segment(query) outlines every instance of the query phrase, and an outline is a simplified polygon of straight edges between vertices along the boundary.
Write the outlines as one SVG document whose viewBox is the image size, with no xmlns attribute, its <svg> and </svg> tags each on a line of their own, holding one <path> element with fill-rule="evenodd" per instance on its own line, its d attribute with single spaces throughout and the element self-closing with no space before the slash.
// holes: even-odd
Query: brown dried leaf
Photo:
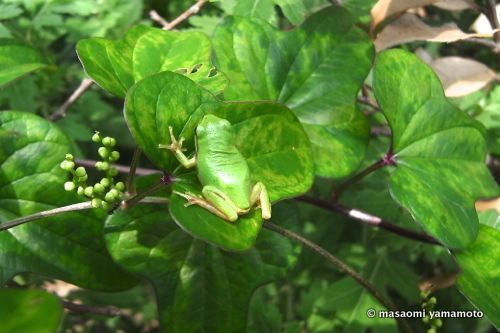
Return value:
<svg viewBox="0 0 500 333">
<path fill-rule="evenodd" d="M 474 60 L 458 57 L 444 57 L 432 61 L 430 64 L 438 75 L 443 85 L 446 97 L 457 97 L 464 96 L 479 90 L 491 83 L 496 77 L 496 73 L 485 65 Z"/>
<path fill-rule="evenodd" d="M 496 210 L 498 214 L 499 212 L 500 214 L 500 197 L 492 200 L 480 200 L 476 201 L 475 206 L 477 212 L 483 212 L 489 210 Z"/>
<path fill-rule="evenodd" d="M 405 13 L 387 26 L 378 35 L 374 42 L 377 50 L 378 51 L 397 45 L 420 40 L 424 41 L 441 42 L 452 42 L 473 37 L 492 37 L 494 30 L 486 34 L 466 33 L 462 31 L 453 23 L 449 23 L 436 27 L 429 26 L 423 22 L 416 16 L 412 14 Z"/>
<path fill-rule="evenodd" d="M 442 1 L 443 0 L 379 0 L 371 10 L 372 22 L 372 30 L 381 22 L 387 18 L 395 14 L 408 10 L 408 9 L 428 5 Z"/>
</svg>

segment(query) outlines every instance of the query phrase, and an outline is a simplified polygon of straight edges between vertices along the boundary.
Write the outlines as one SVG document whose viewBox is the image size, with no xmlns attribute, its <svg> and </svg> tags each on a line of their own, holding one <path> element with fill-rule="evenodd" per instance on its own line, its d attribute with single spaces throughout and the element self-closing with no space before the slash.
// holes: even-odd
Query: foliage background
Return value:
<svg viewBox="0 0 500 333">
<path fill-rule="evenodd" d="M 0 90 L 0 109 L 29 112 L 48 118 L 77 87 L 85 75 L 75 52 L 76 42 L 83 38 L 94 37 L 119 38 L 134 24 L 157 25 L 147 15 L 153 9 L 169 21 L 192 5 L 192 1 L 126 0 L 88 1 L 2 0 L 0 5 L 0 38 L 16 38 L 39 50 L 49 61 L 49 66 L 25 76 Z M 378 229 L 359 224 L 340 215 L 322 210 L 303 203 L 293 202 L 287 209 L 293 212 L 292 229 L 320 245 L 354 267 L 402 308 L 419 309 L 422 301 L 418 286 L 422 279 L 452 275 L 458 271 L 456 262 L 446 249 L 409 241 Z M 256 291 L 250 305 L 247 332 L 360 332 L 361 328 L 370 327 L 373 332 L 393 332 L 395 325 L 365 317 L 366 308 L 376 307 L 376 302 L 361 287 L 307 250 L 295 247 L 295 265 L 287 275 Z M 98 307 L 115 307 L 126 310 L 119 316 L 110 317 L 84 312 L 67 313 L 60 332 L 157 332 L 159 328 L 153 290 L 145 280 L 137 286 L 124 292 L 108 293 L 72 288 L 63 298 Z M 135 146 L 122 114 L 122 102 L 95 85 L 71 106 L 64 118 L 57 120 L 57 124 L 71 140 L 79 157 L 95 159 L 96 155 L 90 138 L 95 129 L 118 139 L 123 164 L 129 164 Z M 208 3 L 201 12 L 182 23 L 177 29 L 202 32 L 210 36 L 226 14 L 236 14 L 262 19 L 281 29 L 289 29 L 298 24 L 308 15 L 328 3 L 317 0 L 289 1 L 243 1 L 227 0 Z M 384 218 L 404 227 L 415 229 L 411 216 L 391 199 L 388 187 L 389 173 L 381 169 L 376 176 L 366 178 L 346 192 L 341 202 Z M 494 175 L 498 176 L 500 145 L 500 87 L 491 84 L 484 88 L 460 98 L 453 99 L 453 103 L 484 124 L 488 130 L 489 166 Z M 400 46 L 412 52 L 425 52 L 433 57 L 458 56 L 478 60 L 496 73 L 500 68 L 499 55 L 483 45 L 461 42 L 445 44 L 417 41 Z M 384 154 L 389 144 L 389 138 L 373 130 L 386 127 L 386 122 L 380 113 L 372 113 L 372 109 L 360 103 L 359 107 L 367 114 L 372 128 L 365 164 L 369 164 Z M 425 20 L 434 25 L 452 21 L 466 31 L 479 15 L 475 10 L 449 11 L 433 6 L 425 6 Z M 470 310 L 475 309 L 452 284 L 435 292 L 439 310 Z M 476 319 L 445 319 L 440 332 L 494 332 L 486 318 Z M 30 274 L 19 274 L 10 284 L 63 291 L 65 283 Z M 369 30 L 370 10 L 376 1 L 345 0 L 344 4 L 364 30 Z M 311 193 L 325 197 L 337 182 L 326 180 L 316 183 Z M 416 329 L 423 332 L 424 324 L 415 322 Z M 143 158 L 141 167 L 154 167 Z"/>
</svg>

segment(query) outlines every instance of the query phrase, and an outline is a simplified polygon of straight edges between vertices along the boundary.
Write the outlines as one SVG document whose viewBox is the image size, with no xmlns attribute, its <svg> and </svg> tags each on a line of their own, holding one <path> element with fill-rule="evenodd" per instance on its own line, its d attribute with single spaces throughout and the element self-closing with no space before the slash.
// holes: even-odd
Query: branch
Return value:
<svg viewBox="0 0 500 333">
<path fill-rule="evenodd" d="M 149 12 L 150 18 L 154 21 L 159 23 L 163 28 L 163 30 L 171 30 L 179 24 L 198 12 L 207 2 L 209 0 L 198 0 L 195 4 L 190 7 L 173 20 L 170 22 L 168 22 L 155 11 L 153 10 Z"/>
<path fill-rule="evenodd" d="M 499 19 L 497 15 L 496 6 L 496 1 L 494 0 L 489 0 L 484 13 L 485 15 L 488 19 L 493 30 L 500 29 L 500 23 Z M 500 31 L 498 31 L 494 33 L 494 37 L 497 44 L 499 44 L 500 42 Z"/>
<path fill-rule="evenodd" d="M 137 165 L 138 165 L 141 154 L 141 150 L 137 147 L 134 151 L 134 152 L 129 170 L 127 179 L 126 184 L 126 190 L 127 194 L 132 195 L 136 193 L 134 179 L 137 172 Z"/>
<path fill-rule="evenodd" d="M 145 176 L 143 175 L 161 174 L 162 172 L 163 171 L 152 169 L 136 167 L 135 174 Z M 95 163 L 98 162 L 94 160 L 82 159 L 75 159 L 75 164 L 87 167 L 95 168 Z M 117 164 L 113 164 L 112 166 L 116 168 L 119 172 L 124 173 L 129 173 L 132 169 L 128 166 Z"/>
<path fill-rule="evenodd" d="M 75 303 L 70 301 L 65 300 L 61 300 L 61 303 L 64 308 L 72 312 L 83 313 L 90 313 L 104 316 L 113 317 L 119 316 L 122 317 L 129 317 L 124 314 L 121 310 L 115 307 L 96 307 L 88 305 Z"/>
<path fill-rule="evenodd" d="M 420 233 L 401 227 L 381 218 L 356 209 L 352 209 L 341 204 L 332 202 L 309 196 L 302 196 L 295 198 L 298 201 L 304 202 L 332 212 L 340 213 L 349 218 L 369 225 L 379 227 L 385 230 L 403 237 L 429 244 L 442 246 L 443 245 L 431 236 L 426 234 Z"/>
<path fill-rule="evenodd" d="M 289 230 L 283 228 L 270 222 L 264 222 L 263 227 L 302 244 L 326 259 L 337 267 L 342 272 L 348 275 L 362 286 L 380 302 L 383 306 L 392 311 L 396 311 L 395 306 L 383 296 L 365 279 L 348 265 L 320 246 L 297 234 Z M 403 318 L 399 318 L 400 323 L 405 329 L 405 331 L 410 332 L 412 331 L 408 323 Z"/>
<path fill-rule="evenodd" d="M 85 77 L 77 88 L 65 102 L 60 106 L 58 110 L 57 110 L 48 117 L 48 119 L 54 121 L 64 117 L 68 108 L 82 96 L 84 92 L 85 92 L 90 88 L 93 83 L 93 81 Z"/>
</svg>

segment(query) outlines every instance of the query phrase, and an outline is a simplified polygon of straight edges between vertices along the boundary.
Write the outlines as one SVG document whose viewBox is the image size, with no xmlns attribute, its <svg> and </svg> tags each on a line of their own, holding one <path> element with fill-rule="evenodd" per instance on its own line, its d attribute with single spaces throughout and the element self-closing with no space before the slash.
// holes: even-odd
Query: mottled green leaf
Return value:
<svg viewBox="0 0 500 333">
<path fill-rule="evenodd" d="M 498 193 L 497 186 L 484 163 L 486 155 L 486 146 L 483 127 L 465 113 L 453 106 L 444 96 L 440 81 L 430 68 L 413 55 L 402 50 L 392 50 L 379 54 L 374 75 L 374 87 L 376 98 L 392 130 L 392 149 L 395 155 L 396 167 L 391 175 L 391 193 L 395 200 L 408 209 L 415 219 L 422 224 L 423 228 L 447 246 L 454 248 L 465 248 L 476 238 L 478 230 L 477 216 L 474 207 L 475 199 L 494 196 Z"/>
<path fill-rule="evenodd" d="M 0 38 L 0 87 L 22 76 L 47 65 L 46 61 L 42 55 L 35 49 L 21 42 L 12 39 L 4 38 Z"/>
<path fill-rule="evenodd" d="M 167 208 L 156 205 L 140 205 L 124 211 L 118 211 L 106 221 L 106 238 L 110 252 L 116 261 L 132 272 L 149 280 L 153 285 L 156 291 L 161 332 L 192 333 L 202 332 L 233 333 L 245 332 L 248 304 L 253 291 L 259 286 L 283 276 L 294 260 L 292 245 L 289 241 L 269 231 L 261 232 L 256 247 L 244 253 L 236 253 L 226 252 L 199 240 L 194 239 L 179 228 L 168 215 Z M 290 209 L 276 209 L 275 218 L 282 223 L 294 216 L 287 213 Z"/>
<path fill-rule="evenodd" d="M 252 180 L 263 182 L 267 188 L 272 202 L 307 192 L 313 181 L 313 168 L 309 142 L 300 124 L 291 111 L 282 105 L 270 102 L 238 103 L 222 103 L 215 99 L 213 95 L 182 75 L 170 72 L 163 72 L 143 79 L 130 89 L 125 102 L 125 115 L 132 134 L 140 147 L 152 161 L 166 171 L 172 172 L 180 165 L 170 150 L 158 149 L 158 144 L 166 144 L 170 142 L 168 126 L 173 126 L 175 135 L 186 138 L 185 145 L 188 154 L 194 150 L 194 132 L 199 120 L 207 113 L 215 114 L 226 119 L 231 123 L 236 136 L 235 143 L 249 165 Z M 172 211 L 177 223 L 194 235 L 226 248 L 240 250 L 248 248 L 254 241 L 261 225 L 260 216 L 251 217 L 252 224 L 248 226 L 245 219 L 238 223 L 231 225 L 219 218 L 203 212 L 197 207 L 182 207 L 180 199 L 173 197 Z M 226 231 L 232 228 L 242 229 L 234 233 Z M 208 235 L 204 225 L 210 225 L 211 230 Z M 200 221 L 200 217 L 206 217 L 208 221 Z M 231 239 L 231 234 L 242 236 Z"/>
<path fill-rule="evenodd" d="M 54 217 L 46 218 L 0 232 L 0 286 L 17 273 L 31 272 L 68 281 L 83 287 L 104 290 L 117 290 L 131 287 L 136 281 L 114 264 L 106 249 L 102 235 L 103 223 L 105 215 L 103 211 L 94 210 L 90 211 L 67 213 Z M 78 202 L 77 195 L 64 191 L 63 185 L 68 175 L 58 166 L 66 153 L 71 152 L 71 144 L 65 135 L 53 124 L 32 114 L 17 112 L 5 111 L 0 113 L 1 134 L 0 139 L 0 223 L 18 217 Z"/>
<path fill-rule="evenodd" d="M 489 213 L 482 213 L 479 218 L 481 223 L 477 239 L 466 250 L 455 253 L 457 261 L 461 269 L 461 273 L 457 281 L 458 287 L 465 296 L 494 324 L 497 329 L 500 329 L 500 268 L 499 264 L 500 244 L 500 228 L 499 217 L 492 221 Z"/>
<path fill-rule="evenodd" d="M 221 92 L 224 88 L 227 81 L 223 74 L 217 72 L 210 62 L 211 47 L 210 40 L 204 34 L 197 32 L 175 32 L 141 26 L 137 26 L 129 31 L 122 40 L 115 41 L 102 38 L 93 38 L 81 40 L 77 45 L 77 51 L 80 59 L 88 75 L 106 90 L 119 97 L 124 97 L 127 91 L 133 84 L 149 75 L 168 70 L 177 71 L 188 76 L 215 93 Z"/>
<path fill-rule="evenodd" d="M 5 333 L 27 332 L 32 333 L 57 333 L 62 318 L 63 312 L 61 304 L 59 300 L 56 296 L 40 290 L 27 290 L 5 289 L 0 289 L 0 332 Z"/>
<path fill-rule="evenodd" d="M 365 118 L 355 107 L 355 102 L 358 91 L 370 69 L 373 56 L 373 48 L 368 36 L 354 25 L 354 21 L 346 10 L 340 8 L 327 8 L 311 16 L 298 28 L 288 32 L 280 32 L 266 22 L 255 19 L 251 20 L 241 17 L 229 17 L 215 30 L 214 41 L 217 67 L 230 78 L 230 83 L 223 96 L 229 100 L 274 100 L 284 103 L 292 109 L 302 123 L 312 143 L 317 175 L 332 177 L 342 177 L 348 175 L 358 167 L 363 158 L 366 147 L 368 128 Z"/>
</svg>

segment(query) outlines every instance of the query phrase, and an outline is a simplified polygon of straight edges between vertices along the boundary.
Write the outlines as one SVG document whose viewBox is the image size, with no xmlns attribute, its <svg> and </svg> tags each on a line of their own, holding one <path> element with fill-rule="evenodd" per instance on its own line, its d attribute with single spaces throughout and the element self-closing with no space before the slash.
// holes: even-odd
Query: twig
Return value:
<svg viewBox="0 0 500 333">
<path fill-rule="evenodd" d="M 341 213 L 347 217 L 366 224 L 377 227 L 406 238 L 434 245 L 443 245 L 431 236 L 426 234 L 420 233 L 400 227 L 388 221 L 360 210 L 350 208 L 336 202 L 332 202 L 305 195 L 294 198 L 298 201 L 304 202 L 332 212 Z"/>
<path fill-rule="evenodd" d="M 157 22 L 163 26 L 163 30 L 171 30 L 179 24 L 198 12 L 209 0 L 198 0 L 195 4 L 190 7 L 173 20 L 170 22 L 168 22 L 155 11 L 153 10 L 149 12 L 150 17 L 153 21 Z"/>
<path fill-rule="evenodd" d="M 364 96 L 359 96 L 357 99 L 358 103 L 365 105 L 371 108 L 374 111 L 371 113 L 375 112 L 380 111 L 380 109 L 378 105 L 373 101 L 369 98 Z"/>
<path fill-rule="evenodd" d="M 155 10 L 151 10 L 149 13 L 150 19 L 158 23 L 163 27 L 169 26 L 168 25 L 169 23 Z"/>
<path fill-rule="evenodd" d="M 392 133 L 390 129 L 391 128 L 380 126 L 381 127 L 375 126 L 370 129 L 370 134 L 373 136 L 386 136 L 390 137 L 392 134 Z"/>
<path fill-rule="evenodd" d="M 496 1 L 494 0 L 489 0 L 484 14 L 488 19 L 493 30 L 498 29 L 500 28 L 500 22 L 497 14 L 496 7 Z M 500 42 L 500 31 L 498 31 L 494 33 L 495 40 L 498 45 Z"/>
<path fill-rule="evenodd" d="M 90 313 L 104 316 L 113 317 L 119 316 L 122 317 L 124 316 L 129 317 L 123 313 L 121 310 L 115 307 L 98 307 L 82 304 L 80 304 L 65 300 L 61 300 L 61 304 L 62 304 L 64 308 L 70 311 L 80 313 Z"/>
<path fill-rule="evenodd" d="M 141 150 L 139 148 L 135 148 L 130 167 L 127 178 L 126 184 L 126 188 L 127 194 L 131 195 L 135 194 L 135 186 L 134 179 L 141 154 Z"/>
<path fill-rule="evenodd" d="M 32 221 L 51 216 L 62 214 L 62 213 L 75 211 L 84 210 L 92 208 L 91 203 L 89 202 L 83 202 L 79 203 L 44 211 L 18 218 L 5 223 L 0 224 L 0 232 L 20 225 Z"/>
<path fill-rule="evenodd" d="M 30 215 L 11 220 L 7 222 L 0 224 L 0 232 L 24 224 L 28 222 L 35 221 L 47 217 L 59 215 L 68 212 L 72 212 L 81 210 L 92 209 L 91 202 L 83 202 L 81 203 L 73 204 L 35 213 Z M 169 202 L 168 198 L 156 197 L 143 196 L 135 202 L 154 204 L 168 204 Z"/>
<path fill-rule="evenodd" d="M 137 167 L 135 171 L 135 174 L 143 176 L 145 175 L 160 174 L 162 173 L 162 171 L 153 169 L 143 168 Z M 82 166 L 95 168 L 95 163 L 98 162 L 94 160 L 82 159 L 75 159 L 75 163 Z M 119 172 L 124 173 L 129 173 L 132 169 L 128 166 L 117 164 L 113 164 L 112 166 L 116 168 Z"/>
<path fill-rule="evenodd" d="M 48 119 L 54 121 L 64 117 L 68 108 L 82 96 L 84 92 L 85 92 L 90 88 L 93 83 L 93 81 L 87 78 L 84 78 L 78 87 L 64 103 L 60 106 L 58 110 L 57 110 L 48 117 Z"/>
<path fill-rule="evenodd" d="M 165 173 L 163 177 L 160 180 L 160 181 L 150 187 L 146 189 L 142 192 L 128 199 L 121 202 L 121 207 L 125 209 L 129 208 L 133 206 L 138 203 L 146 197 L 156 192 L 165 186 L 169 185 L 170 184 L 174 181 L 174 177 L 172 175 Z"/>
<path fill-rule="evenodd" d="M 267 229 L 271 230 L 283 236 L 296 241 L 307 247 L 313 251 L 326 259 L 337 267 L 342 272 L 348 275 L 361 285 L 381 303 L 385 307 L 389 310 L 396 311 L 394 305 L 383 296 L 367 281 L 364 278 L 345 263 L 323 248 L 303 237 L 289 230 L 283 228 L 270 222 L 266 222 L 262 225 Z M 403 318 L 399 318 L 401 324 L 405 329 L 405 331 L 410 332 L 412 331 L 408 323 Z"/>
</svg>

